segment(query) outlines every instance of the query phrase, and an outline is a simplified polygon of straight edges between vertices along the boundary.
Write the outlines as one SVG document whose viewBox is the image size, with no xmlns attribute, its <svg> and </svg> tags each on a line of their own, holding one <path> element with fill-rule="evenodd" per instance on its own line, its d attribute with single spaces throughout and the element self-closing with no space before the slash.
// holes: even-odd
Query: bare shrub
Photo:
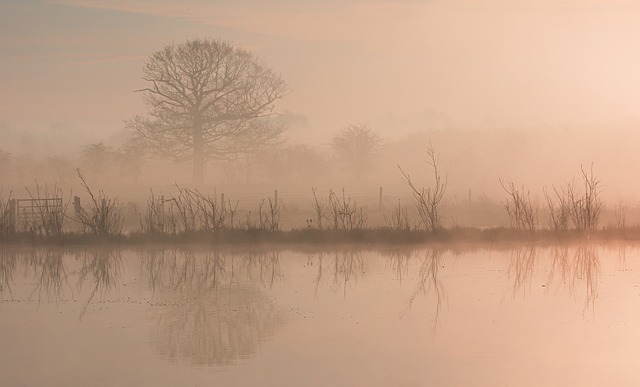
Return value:
<svg viewBox="0 0 640 387">
<path fill-rule="evenodd" d="M 178 196 L 172 198 L 173 204 L 180 228 L 184 233 L 192 233 L 197 230 L 198 222 L 200 215 L 200 209 L 197 205 L 195 196 L 193 192 L 185 188 L 182 188 L 176 184 L 175 185 L 178 191 Z"/>
<path fill-rule="evenodd" d="M 141 228 L 143 232 L 147 233 L 168 234 L 166 233 L 177 234 L 177 218 L 176 218 L 173 206 L 164 204 L 168 202 L 171 203 L 171 200 L 165 200 L 164 196 L 156 196 L 152 190 L 150 195 L 147 199 L 147 205 L 146 209 L 143 213 L 141 221 Z"/>
<path fill-rule="evenodd" d="M 559 191 L 555 186 L 553 188 L 557 204 L 545 187 L 543 190 L 549 215 L 549 225 L 551 230 L 558 231 L 565 231 L 569 229 L 570 215 L 570 209 L 568 199 L 564 191 Z"/>
<path fill-rule="evenodd" d="M 4 238 L 14 234 L 15 230 L 15 202 L 12 198 L 12 194 L 10 191 L 6 199 L 0 192 L 0 238 Z"/>
<path fill-rule="evenodd" d="M 207 195 L 202 193 L 196 189 L 197 190 L 191 191 L 191 197 L 199 211 L 200 215 L 200 227 L 202 231 L 215 234 L 225 227 L 228 212 L 223 198 L 218 199 L 216 192 L 214 191 L 213 196 Z"/>
<path fill-rule="evenodd" d="M 602 206 L 602 202 L 599 196 L 599 188 L 600 182 L 593 174 L 593 165 L 588 173 L 582 166 L 581 169 L 584 192 L 580 193 L 575 189 L 575 183 L 568 186 L 567 196 L 570 204 L 570 210 L 569 214 L 574 226 L 577 230 L 590 231 L 595 231 L 598 226 L 600 213 Z"/>
<path fill-rule="evenodd" d="M 103 190 L 99 190 L 96 197 L 90 188 L 80 170 L 76 171 L 85 190 L 89 195 L 91 200 L 88 209 L 83 208 L 79 203 L 79 201 L 75 203 L 76 221 L 81 224 L 84 233 L 89 232 L 96 235 L 117 235 L 121 234 L 124 220 L 121 206 L 117 198 L 110 198 Z"/>
<path fill-rule="evenodd" d="M 147 208 L 142 220 L 142 232 L 172 233 L 170 234 L 202 232 L 215 234 L 228 227 L 234 228 L 237 214 L 238 201 L 233 207 L 229 199 L 226 203 L 223 195 L 218 196 L 215 191 L 211 195 L 203 193 L 196 189 L 183 188 L 176 184 L 178 194 L 165 200 L 164 196 L 156 197 L 152 192 L 147 201 Z"/>
<path fill-rule="evenodd" d="M 315 214 L 315 219 L 318 229 L 321 230 L 323 229 L 323 221 L 326 217 L 326 206 L 322 198 L 318 198 L 316 189 L 312 187 L 313 196 L 314 198 L 313 207 Z"/>
<path fill-rule="evenodd" d="M 628 205 L 623 203 L 616 203 L 613 208 L 613 211 L 615 219 L 615 227 L 619 230 L 626 230 L 627 222 L 627 217 Z"/>
<path fill-rule="evenodd" d="M 566 185 L 566 188 L 559 190 L 554 187 L 555 196 L 557 200 L 557 204 L 553 199 L 545 190 L 545 197 L 549 211 L 550 221 L 551 225 L 554 230 L 564 230 L 568 229 L 570 223 L 577 231 L 593 231 L 597 230 L 602 205 L 602 201 L 599 196 L 600 192 L 600 181 L 593 174 L 593 165 L 588 173 L 581 165 L 583 191 L 579 192 L 575 179 Z"/>
<path fill-rule="evenodd" d="M 228 225 L 231 230 L 235 229 L 235 221 L 237 214 L 239 202 L 237 199 L 235 203 L 233 206 L 230 199 L 227 199 L 229 220 Z"/>
<path fill-rule="evenodd" d="M 251 231 L 259 229 L 259 226 L 252 220 L 251 215 L 251 211 L 248 211 L 245 217 L 245 219 L 243 223 L 244 228 L 248 231 Z"/>
<path fill-rule="evenodd" d="M 334 230 L 349 230 L 361 229 L 365 226 L 367 217 L 363 207 L 358 205 L 357 201 L 351 199 L 351 197 L 347 197 L 343 188 L 341 197 L 338 197 L 335 192 L 331 191 L 329 198 L 329 210 L 326 219 L 330 222 Z"/>
<path fill-rule="evenodd" d="M 261 230 L 278 231 L 280 228 L 280 217 L 281 203 L 277 197 L 271 198 L 270 197 L 262 200 L 259 206 L 259 227 Z"/>
<path fill-rule="evenodd" d="M 447 178 L 443 179 L 438 169 L 439 158 L 435 149 L 430 143 L 427 149 L 427 158 L 426 162 L 432 167 L 434 176 L 434 186 L 432 187 L 418 189 L 414 184 L 408 174 L 404 172 L 400 166 L 398 167 L 403 176 L 403 182 L 409 186 L 416 201 L 421 222 L 427 230 L 432 232 L 440 230 L 443 226 L 441 216 L 441 203 L 446 191 L 447 183 Z"/>
<path fill-rule="evenodd" d="M 407 208 L 402 206 L 399 198 L 398 203 L 393 209 L 390 219 L 385 215 L 384 216 L 386 226 L 391 229 L 398 230 L 410 230 L 410 224 L 409 224 Z"/>
<path fill-rule="evenodd" d="M 536 227 L 536 213 L 531 202 L 529 191 L 526 191 L 524 187 L 518 190 L 512 182 L 506 185 L 500 178 L 500 183 L 502 187 L 508 195 L 504 205 L 509 217 L 511 227 L 520 230 L 534 231 Z"/>
</svg>

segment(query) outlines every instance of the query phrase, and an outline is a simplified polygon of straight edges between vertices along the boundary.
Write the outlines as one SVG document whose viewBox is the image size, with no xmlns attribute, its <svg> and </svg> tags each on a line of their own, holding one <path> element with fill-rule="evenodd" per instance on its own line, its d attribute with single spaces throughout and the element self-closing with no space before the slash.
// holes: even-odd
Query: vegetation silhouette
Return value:
<svg viewBox="0 0 640 387">
<path fill-rule="evenodd" d="M 281 77 L 247 51 L 233 46 L 226 42 L 208 39 L 193 39 L 177 44 L 170 44 L 149 56 L 143 67 L 143 79 L 149 86 L 138 91 L 143 93 L 149 112 L 149 118 L 136 117 L 126 124 L 133 133 L 132 146 L 146 149 L 159 156 L 179 161 L 191 160 L 193 166 L 192 182 L 197 186 L 203 183 L 206 163 L 210 160 L 230 159 L 256 150 L 275 141 L 284 129 L 283 123 L 272 120 L 275 102 L 286 94 L 288 89 Z"/>
</svg>

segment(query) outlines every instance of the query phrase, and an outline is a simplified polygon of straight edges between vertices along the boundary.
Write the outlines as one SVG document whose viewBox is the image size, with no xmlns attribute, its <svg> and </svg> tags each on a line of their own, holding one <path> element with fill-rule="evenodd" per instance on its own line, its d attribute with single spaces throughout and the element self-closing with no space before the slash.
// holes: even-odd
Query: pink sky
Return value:
<svg viewBox="0 0 640 387">
<path fill-rule="evenodd" d="M 505 126 L 554 125 L 570 122 L 582 123 L 632 121 L 640 118 L 636 105 L 640 95 L 640 6 L 631 1 L 465 1 L 461 0 L 437 1 L 250 1 L 170 1 L 80 0 L 36 1 L 11 0 L 0 3 L 0 122 L 21 130 L 47 127 L 59 121 L 101 135 L 120 131 L 123 120 L 146 112 L 140 97 L 132 91 L 144 86 L 140 78 L 143 58 L 168 43 L 192 37 L 207 37 L 227 40 L 249 49 L 282 74 L 293 91 L 278 107 L 306 117 L 317 139 L 350 121 L 367 121 L 385 131 L 403 131 L 398 122 L 415 122 L 427 110 L 442 112 L 459 126 Z"/>
</svg>

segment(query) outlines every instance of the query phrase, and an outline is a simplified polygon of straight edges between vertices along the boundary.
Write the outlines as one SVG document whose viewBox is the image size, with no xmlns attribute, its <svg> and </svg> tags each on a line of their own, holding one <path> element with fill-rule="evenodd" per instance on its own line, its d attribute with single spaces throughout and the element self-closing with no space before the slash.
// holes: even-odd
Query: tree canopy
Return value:
<svg viewBox="0 0 640 387">
<path fill-rule="evenodd" d="M 382 147 L 382 140 L 380 136 L 377 132 L 370 128 L 368 124 L 351 124 L 342 128 L 331 140 L 330 146 L 338 160 L 358 178 L 361 178 L 371 170 Z"/>
<path fill-rule="evenodd" d="M 148 109 L 148 117 L 137 116 L 126 124 L 135 133 L 132 142 L 149 150 L 159 156 L 177 161 L 193 161 L 193 184 L 203 183 L 206 162 L 211 160 L 235 158 L 256 148 L 275 141 L 284 129 L 284 124 L 273 119 L 275 102 L 286 94 L 288 89 L 281 77 L 247 51 L 222 41 L 203 39 L 196 39 L 177 44 L 171 44 L 152 54 L 145 62 L 143 68 L 143 79 L 149 86 L 138 91 L 144 93 L 144 101 Z"/>
</svg>

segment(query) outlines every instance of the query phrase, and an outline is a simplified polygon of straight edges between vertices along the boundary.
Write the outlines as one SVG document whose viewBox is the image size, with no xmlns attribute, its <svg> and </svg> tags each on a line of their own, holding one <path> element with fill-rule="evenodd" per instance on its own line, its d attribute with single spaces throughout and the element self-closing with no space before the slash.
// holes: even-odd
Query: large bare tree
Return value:
<svg viewBox="0 0 640 387">
<path fill-rule="evenodd" d="M 150 86 L 138 91 L 144 92 L 144 100 L 149 110 L 149 117 L 137 116 L 126 124 L 134 133 L 133 142 L 147 148 L 157 155 L 179 161 L 193 161 L 193 184 L 203 183 L 206 161 L 233 158 L 276 140 L 284 129 L 284 125 L 273 120 L 275 102 L 286 94 L 288 89 L 281 77 L 246 50 L 234 47 L 228 43 L 209 39 L 195 39 L 179 44 L 171 44 L 152 54 L 143 65 L 144 78 Z"/>
</svg>

